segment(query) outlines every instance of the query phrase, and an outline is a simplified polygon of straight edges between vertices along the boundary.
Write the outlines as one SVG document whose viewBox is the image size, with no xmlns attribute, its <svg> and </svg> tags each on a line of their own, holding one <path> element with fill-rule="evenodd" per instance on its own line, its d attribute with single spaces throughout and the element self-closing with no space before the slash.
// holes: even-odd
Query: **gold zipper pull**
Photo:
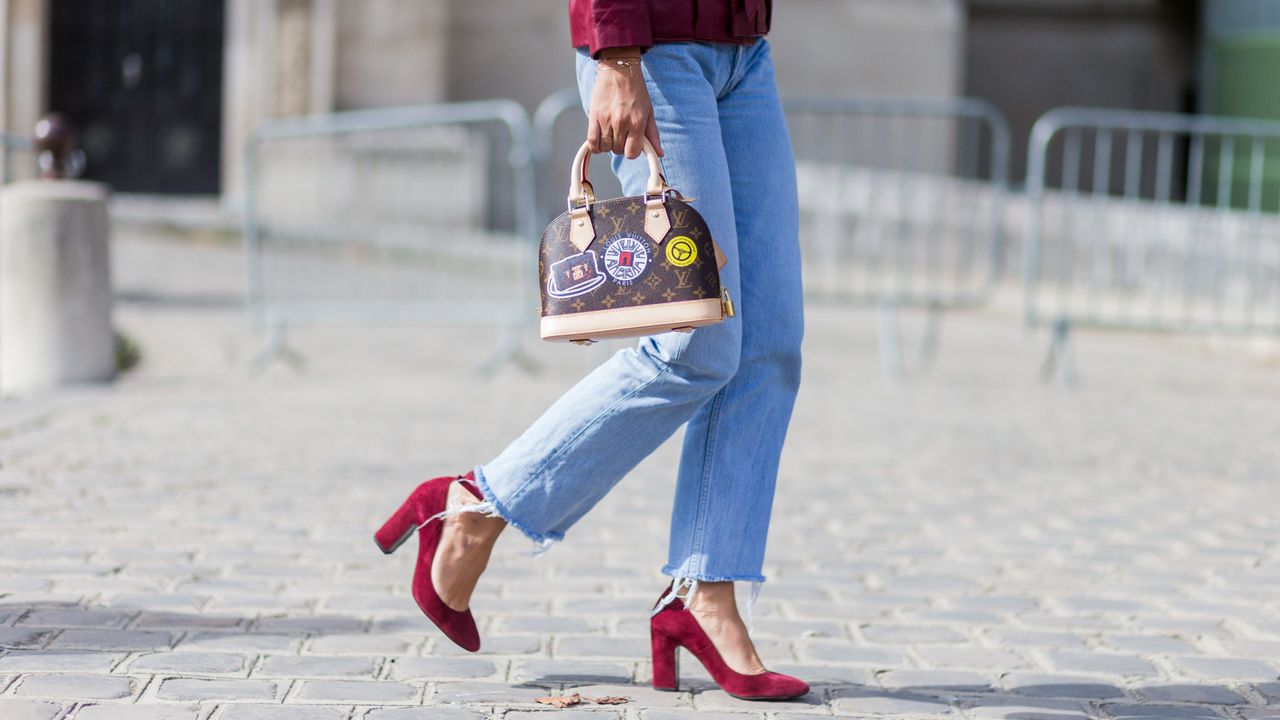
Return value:
<svg viewBox="0 0 1280 720">
<path fill-rule="evenodd" d="M 722 288 L 721 294 L 722 314 L 728 317 L 734 317 L 735 313 L 734 306 L 727 288 Z"/>
</svg>

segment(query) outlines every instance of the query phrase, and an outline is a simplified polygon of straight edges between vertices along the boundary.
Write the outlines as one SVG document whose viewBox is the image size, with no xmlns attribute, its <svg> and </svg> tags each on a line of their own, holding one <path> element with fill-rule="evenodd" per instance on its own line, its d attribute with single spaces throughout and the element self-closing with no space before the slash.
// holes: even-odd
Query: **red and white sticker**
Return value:
<svg viewBox="0 0 1280 720">
<path fill-rule="evenodd" d="M 643 275 L 650 262 L 650 251 L 647 242 L 640 236 L 629 233 L 622 233 L 609 238 L 603 252 L 604 271 L 619 285 L 630 285 Z"/>
</svg>

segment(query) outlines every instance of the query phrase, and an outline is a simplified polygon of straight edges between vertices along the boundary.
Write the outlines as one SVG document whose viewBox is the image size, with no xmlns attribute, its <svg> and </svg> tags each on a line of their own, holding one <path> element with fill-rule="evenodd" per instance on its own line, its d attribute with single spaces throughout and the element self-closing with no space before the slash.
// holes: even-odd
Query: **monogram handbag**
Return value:
<svg viewBox="0 0 1280 720">
<path fill-rule="evenodd" d="M 657 154 L 646 138 L 643 149 L 650 169 L 645 195 L 597 200 L 586 176 L 590 153 L 587 143 L 578 151 L 572 166 L 567 211 L 556 218 L 543 233 L 540 246 L 539 273 L 541 292 L 541 338 L 587 344 L 599 339 L 650 335 L 674 330 L 686 332 L 734 316 L 732 300 L 720 284 L 719 271 L 727 261 L 713 239 L 705 221 L 680 193 L 666 184 Z"/>
</svg>

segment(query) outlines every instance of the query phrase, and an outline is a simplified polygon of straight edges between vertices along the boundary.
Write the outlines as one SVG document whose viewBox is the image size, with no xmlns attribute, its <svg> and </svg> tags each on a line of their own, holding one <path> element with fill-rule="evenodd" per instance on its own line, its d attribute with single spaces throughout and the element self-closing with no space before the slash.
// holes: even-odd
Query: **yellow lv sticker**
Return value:
<svg viewBox="0 0 1280 720">
<path fill-rule="evenodd" d="M 674 267 L 686 267 L 696 262 L 698 253 L 696 245 L 692 239 L 687 236 L 680 235 L 673 238 L 665 245 L 665 257 L 668 263 Z"/>
</svg>

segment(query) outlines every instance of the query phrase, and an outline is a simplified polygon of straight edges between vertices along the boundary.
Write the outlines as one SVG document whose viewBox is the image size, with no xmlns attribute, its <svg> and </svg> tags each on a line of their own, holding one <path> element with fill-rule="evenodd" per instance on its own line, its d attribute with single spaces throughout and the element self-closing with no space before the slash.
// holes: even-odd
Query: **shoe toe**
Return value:
<svg viewBox="0 0 1280 720">
<path fill-rule="evenodd" d="M 481 646 L 481 639 L 477 627 L 469 610 L 467 610 L 464 617 L 455 617 L 452 623 L 439 625 L 448 638 L 457 645 L 468 652 L 477 652 Z"/>
<path fill-rule="evenodd" d="M 809 693 L 810 687 L 806 682 L 796 677 L 778 673 L 773 673 L 772 684 L 775 691 L 773 694 L 780 699 L 790 699 L 799 697 Z"/>
</svg>

